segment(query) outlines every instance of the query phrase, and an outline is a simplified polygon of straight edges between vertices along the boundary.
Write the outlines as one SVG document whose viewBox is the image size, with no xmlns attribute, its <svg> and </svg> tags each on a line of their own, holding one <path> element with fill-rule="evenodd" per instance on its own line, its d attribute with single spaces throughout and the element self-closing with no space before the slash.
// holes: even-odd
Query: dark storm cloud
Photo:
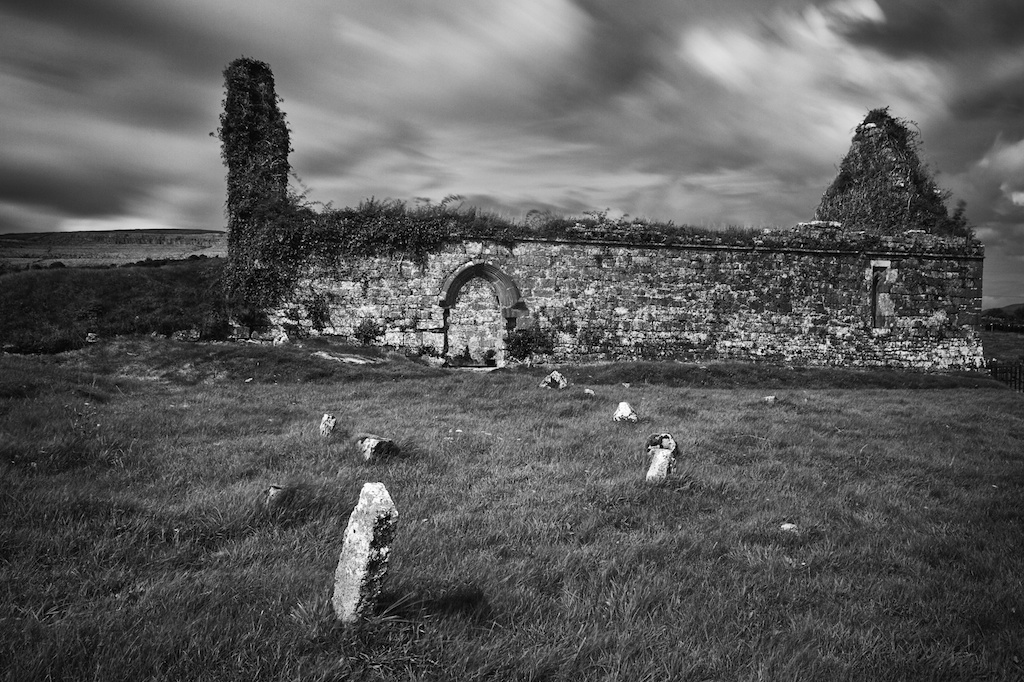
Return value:
<svg viewBox="0 0 1024 682">
<path fill-rule="evenodd" d="M 856 43 L 877 48 L 897 57 L 916 55 L 944 58 L 968 50 L 982 49 L 997 51 L 1024 45 L 1024 3 L 1016 0 L 878 0 L 878 4 L 885 15 L 885 22 L 855 21 L 845 26 L 845 35 Z"/>
<path fill-rule="evenodd" d="M 117 168 L 106 167 L 70 166 L 55 164 L 49 166 L 13 164 L 0 160 L 0 203 L 7 202 L 47 208 L 70 216 L 89 217 L 117 215 L 129 208 L 133 202 L 146 194 L 150 179 L 141 177 L 136 173 Z"/>
<path fill-rule="evenodd" d="M 604 0 L 574 0 L 576 4 L 591 21 L 591 30 L 587 45 L 588 53 L 583 61 L 589 68 L 584 82 L 588 83 L 593 91 L 607 97 L 630 87 L 645 77 L 661 71 L 666 55 L 674 49 L 679 26 L 683 19 L 680 3 L 664 0 L 643 0 L 627 3 Z"/>
<path fill-rule="evenodd" d="M 243 14 L 240 21 L 217 23 L 204 21 L 198 5 L 190 9 L 188 3 L 182 3 L 177 7 L 172 3 L 123 0 L 5 0 L 0 7 L 0 15 L 24 19 L 53 31 L 59 29 L 66 31 L 69 37 L 80 39 L 87 38 L 92 44 L 91 54 L 128 57 L 133 49 L 159 55 L 180 71 L 209 78 L 211 69 L 224 68 L 226 55 L 239 56 L 238 52 L 259 44 L 242 34 L 247 23 Z M 59 66 L 88 79 L 92 74 L 72 65 Z M 82 52 L 87 59 L 90 52 Z"/>
</svg>

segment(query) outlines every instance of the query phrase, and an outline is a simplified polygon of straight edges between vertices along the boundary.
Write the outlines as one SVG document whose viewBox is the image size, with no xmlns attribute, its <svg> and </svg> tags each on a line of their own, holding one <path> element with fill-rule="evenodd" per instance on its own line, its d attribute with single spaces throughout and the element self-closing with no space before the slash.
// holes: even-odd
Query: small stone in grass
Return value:
<svg viewBox="0 0 1024 682">
<path fill-rule="evenodd" d="M 558 371 L 553 371 L 543 379 L 539 386 L 542 388 L 548 388 L 565 389 L 568 383 L 564 376 Z"/>
<path fill-rule="evenodd" d="M 363 460 L 367 462 L 372 462 L 390 456 L 397 455 L 399 451 L 397 444 L 392 440 L 371 434 L 361 434 L 356 437 L 356 442 L 360 450 Z"/>
<path fill-rule="evenodd" d="M 619 403 L 613 417 L 614 421 L 618 422 L 623 421 L 634 423 L 638 423 L 638 415 L 628 403 L 623 401 Z"/>
<path fill-rule="evenodd" d="M 322 437 L 330 437 L 335 429 L 337 421 L 335 417 L 329 413 L 325 413 L 322 418 L 320 425 L 320 433 Z"/>
</svg>

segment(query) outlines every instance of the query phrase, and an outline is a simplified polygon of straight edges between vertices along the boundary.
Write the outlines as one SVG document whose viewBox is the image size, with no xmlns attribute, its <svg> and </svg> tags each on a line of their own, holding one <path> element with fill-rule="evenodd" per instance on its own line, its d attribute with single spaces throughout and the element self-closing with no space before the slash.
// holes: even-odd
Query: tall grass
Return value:
<svg viewBox="0 0 1024 682">
<path fill-rule="evenodd" d="M 718 388 L 670 379 L 677 366 L 638 365 L 562 368 L 572 383 L 566 391 L 540 390 L 538 372 L 442 373 L 381 353 L 382 364 L 357 367 L 312 356 L 309 348 L 226 350 L 226 346 L 123 341 L 57 357 L 0 357 L 0 451 L 3 475 L 0 534 L 0 666 L 5 679 L 394 680 L 1019 679 L 1023 674 L 1024 418 L 1020 396 L 1005 390 L 841 388 L 768 376 L 775 402 L 751 373 L 744 388 Z M 384 481 L 401 514 L 388 585 L 378 612 L 356 628 L 336 625 L 327 600 L 348 514 L 364 481 Z M 660 430 L 674 433 L 681 449 L 677 469 L 663 486 L 645 486 L 643 441 Z M 403 454 L 376 465 L 360 462 L 348 436 L 365 430 L 396 438 Z M 628 400 L 642 416 L 638 425 L 615 423 L 610 418 L 619 400 Z M 324 411 L 338 416 L 339 434 L 325 441 L 316 429 Z M 286 502 L 268 509 L 263 492 L 271 484 L 286 486 Z M 327 374 L 299 372 L 303 359 Z"/>
</svg>

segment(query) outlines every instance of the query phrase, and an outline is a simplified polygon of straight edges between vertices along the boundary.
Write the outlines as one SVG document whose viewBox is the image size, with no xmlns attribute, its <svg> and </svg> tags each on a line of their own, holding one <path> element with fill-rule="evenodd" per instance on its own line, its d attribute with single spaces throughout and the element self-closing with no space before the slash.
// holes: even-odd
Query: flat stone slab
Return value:
<svg viewBox="0 0 1024 682">
<path fill-rule="evenodd" d="M 352 623 L 372 612 L 377 603 L 388 568 L 391 546 L 397 530 L 398 512 L 384 484 L 379 482 L 368 482 L 363 485 L 358 502 L 349 518 L 335 575 L 332 605 L 337 618 L 343 622 Z"/>
<path fill-rule="evenodd" d="M 353 354 L 346 354 L 332 353 L 325 351 L 316 351 L 311 353 L 311 357 L 317 357 L 323 359 L 341 363 L 362 365 L 371 364 L 381 364 L 387 361 L 383 359 Z"/>
</svg>

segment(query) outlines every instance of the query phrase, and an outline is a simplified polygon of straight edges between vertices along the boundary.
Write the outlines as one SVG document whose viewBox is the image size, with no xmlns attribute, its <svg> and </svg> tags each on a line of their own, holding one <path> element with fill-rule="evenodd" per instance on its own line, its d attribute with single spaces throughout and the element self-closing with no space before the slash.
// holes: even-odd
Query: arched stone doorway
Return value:
<svg viewBox="0 0 1024 682">
<path fill-rule="evenodd" d="M 480 365 L 492 360 L 499 365 L 504 363 L 504 335 L 515 327 L 519 318 L 527 314 L 527 308 L 516 284 L 508 275 L 494 265 L 484 262 L 471 262 L 463 265 L 446 278 L 438 294 L 438 303 L 444 310 L 444 356 L 462 358 Z"/>
</svg>

